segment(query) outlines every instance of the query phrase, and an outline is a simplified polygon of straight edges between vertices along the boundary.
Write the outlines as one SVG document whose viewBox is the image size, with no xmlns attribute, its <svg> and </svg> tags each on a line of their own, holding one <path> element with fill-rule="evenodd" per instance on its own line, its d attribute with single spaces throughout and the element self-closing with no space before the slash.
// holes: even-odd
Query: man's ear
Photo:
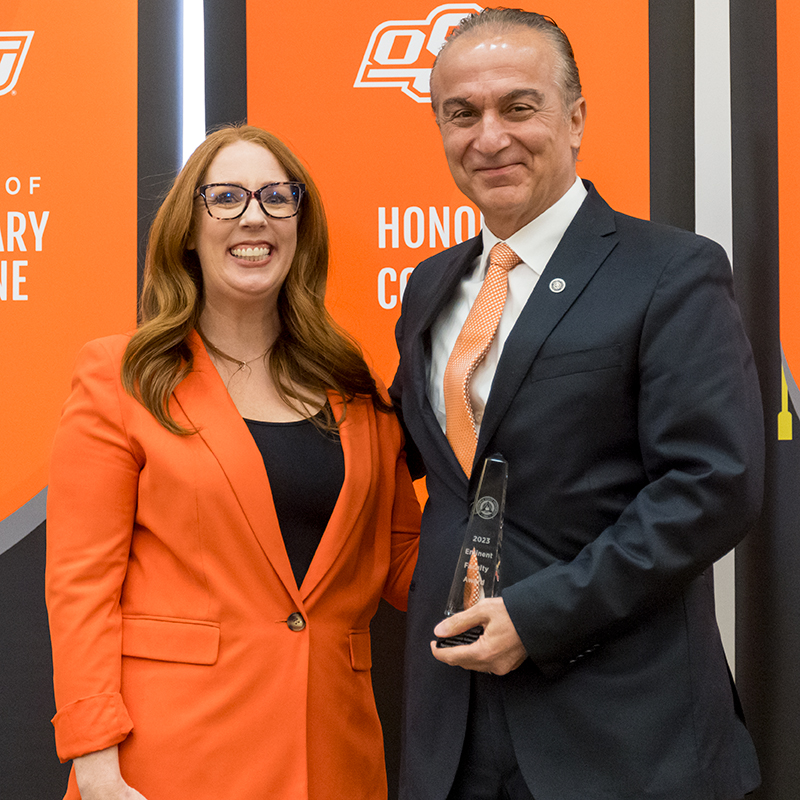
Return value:
<svg viewBox="0 0 800 800">
<path fill-rule="evenodd" d="M 574 102 L 569 115 L 571 143 L 573 150 L 577 152 L 580 147 L 585 126 L 587 109 L 586 101 L 584 97 L 580 97 Z"/>
</svg>

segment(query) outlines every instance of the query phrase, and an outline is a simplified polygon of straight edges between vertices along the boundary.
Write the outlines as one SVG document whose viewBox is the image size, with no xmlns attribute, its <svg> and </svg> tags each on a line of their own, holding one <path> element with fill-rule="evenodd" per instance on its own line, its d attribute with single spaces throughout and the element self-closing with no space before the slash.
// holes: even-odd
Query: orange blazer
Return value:
<svg viewBox="0 0 800 800">
<path fill-rule="evenodd" d="M 369 624 L 381 596 L 403 610 L 417 552 L 419 509 L 405 463 L 398 422 L 363 400 L 351 401 L 340 429 L 346 476 L 334 511 L 301 588 L 296 585 L 281 535 L 261 454 L 198 337 L 191 335 L 195 366 L 170 399 L 174 419 L 199 433 L 182 437 L 168 432 L 120 386 L 120 362 L 128 337 L 116 336 L 92 342 L 82 349 L 55 441 L 49 482 L 46 589 L 52 639 L 57 713 L 54 719 L 58 757 L 65 760 L 119 743 L 122 776 L 149 800 L 252 800 L 256 798 L 382 800 L 386 795 L 382 735 L 372 693 Z M 79 798 L 73 771 L 66 798 Z M 341 417 L 341 401 L 330 397 L 335 415 Z"/>
</svg>

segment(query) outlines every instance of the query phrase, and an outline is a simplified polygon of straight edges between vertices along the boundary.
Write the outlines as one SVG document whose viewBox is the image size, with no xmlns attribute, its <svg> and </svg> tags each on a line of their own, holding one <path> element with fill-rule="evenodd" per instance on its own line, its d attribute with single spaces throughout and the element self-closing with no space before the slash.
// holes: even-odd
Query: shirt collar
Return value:
<svg viewBox="0 0 800 800">
<path fill-rule="evenodd" d="M 559 200 L 506 240 L 506 244 L 519 256 L 523 263 L 540 276 L 548 261 L 579 209 L 588 193 L 580 178 L 576 178 L 575 182 Z M 493 246 L 502 240 L 497 237 L 484 225 L 482 229 L 483 249 L 477 273 L 484 277 L 488 266 L 489 255 Z"/>
</svg>

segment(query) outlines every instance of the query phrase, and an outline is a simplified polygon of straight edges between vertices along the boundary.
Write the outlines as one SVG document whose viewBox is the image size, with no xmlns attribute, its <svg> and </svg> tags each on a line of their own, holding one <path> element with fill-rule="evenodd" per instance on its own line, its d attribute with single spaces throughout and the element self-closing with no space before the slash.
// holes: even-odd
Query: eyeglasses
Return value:
<svg viewBox="0 0 800 800">
<path fill-rule="evenodd" d="M 259 206 L 266 216 L 278 219 L 294 217 L 299 211 L 300 203 L 305 191 L 305 184 L 298 182 L 279 182 L 267 184 L 253 192 L 237 184 L 209 184 L 198 187 L 196 194 L 203 198 L 208 214 L 215 219 L 226 220 L 235 219 L 243 215 L 251 199 L 255 198 Z"/>
</svg>

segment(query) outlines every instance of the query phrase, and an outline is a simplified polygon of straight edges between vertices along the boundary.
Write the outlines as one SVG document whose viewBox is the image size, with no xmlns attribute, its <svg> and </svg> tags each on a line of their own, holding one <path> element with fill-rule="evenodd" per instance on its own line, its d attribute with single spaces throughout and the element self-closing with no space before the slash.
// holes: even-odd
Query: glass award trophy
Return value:
<svg viewBox="0 0 800 800">
<path fill-rule="evenodd" d="M 508 464 L 501 455 L 495 454 L 485 460 L 445 610 L 445 616 L 450 616 L 473 606 L 481 599 L 495 596 L 499 586 L 499 574 L 503 527 L 504 509 L 508 476 Z M 440 648 L 474 643 L 483 632 L 481 625 L 451 637 L 439 638 L 436 646 Z"/>
</svg>

